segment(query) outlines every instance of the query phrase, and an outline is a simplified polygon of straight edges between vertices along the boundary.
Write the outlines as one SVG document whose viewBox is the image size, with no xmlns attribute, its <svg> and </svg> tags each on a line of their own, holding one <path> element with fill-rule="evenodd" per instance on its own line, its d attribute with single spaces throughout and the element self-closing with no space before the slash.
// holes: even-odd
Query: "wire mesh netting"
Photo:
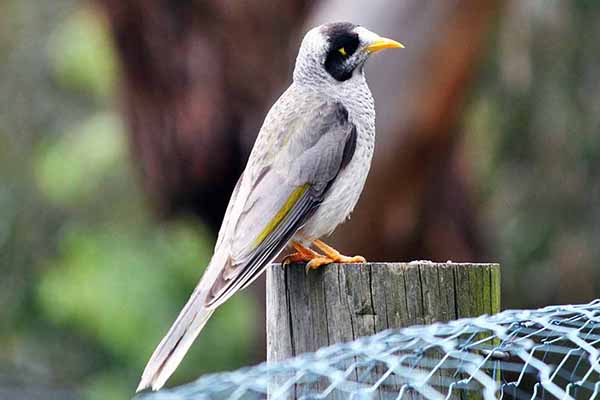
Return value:
<svg viewBox="0 0 600 400">
<path fill-rule="evenodd" d="M 140 396 L 140 400 L 208 399 L 287 398 L 319 399 L 325 398 L 382 399 L 499 399 L 600 399 L 600 299 L 584 305 L 551 306 L 536 310 L 512 310 L 489 316 L 387 331 L 349 343 L 331 346 L 281 362 L 267 363 L 233 372 L 210 375 L 186 385 L 152 394 Z"/>
</svg>

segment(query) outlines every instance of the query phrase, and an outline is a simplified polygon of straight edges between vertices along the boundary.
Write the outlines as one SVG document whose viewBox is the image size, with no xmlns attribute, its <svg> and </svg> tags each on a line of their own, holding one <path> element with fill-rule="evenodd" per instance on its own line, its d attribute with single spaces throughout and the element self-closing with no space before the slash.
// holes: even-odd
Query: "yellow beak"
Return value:
<svg viewBox="0 0 600 400">
<path fill-rule="evenodd" d="M 371 53 L 379 51 L 388 48 L 404 48 L 405 46 L 401 43 L 391 39 L 381 37 L 383 38 L 378 39 L 369 45 L 365 48 L 367 52 Z"/>
</svg>

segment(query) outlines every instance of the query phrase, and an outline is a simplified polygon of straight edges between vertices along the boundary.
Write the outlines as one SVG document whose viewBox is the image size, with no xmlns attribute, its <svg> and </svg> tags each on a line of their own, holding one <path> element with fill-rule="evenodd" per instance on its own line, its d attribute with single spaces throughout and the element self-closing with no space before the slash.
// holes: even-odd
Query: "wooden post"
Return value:
<svg viewBox="0 0 600 400">
<path fill-rule="evenodd" d="M 421 261 L 404 263 L 333 264 L 305 274 L 304 265 L 291 265 L 287 267 L 277 264 L 270 267 L 267 274 L 267 361 L 278 361 L 307 352 L 312 352 L 324 346 L 350 341 L 388 329 L 495 313 L 500 311 L 500 268 L 498 264 L 438 263 Z"/>
</svg>

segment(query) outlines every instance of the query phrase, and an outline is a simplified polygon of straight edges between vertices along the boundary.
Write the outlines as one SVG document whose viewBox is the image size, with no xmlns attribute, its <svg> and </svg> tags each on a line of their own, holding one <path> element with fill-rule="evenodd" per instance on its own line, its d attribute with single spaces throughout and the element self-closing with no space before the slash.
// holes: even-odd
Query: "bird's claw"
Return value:
<svg viewBox="0 0 600 400">
<path fill-rule="evenodd" d="M 285 266 L 294 263 L 306 262 L 305 272 L 307 273 L 311 270 L 317 269 L 323 266 L 333 263 L 365 263 L 366 259 L 361 256 L 348 257 L 343 255 L 338 251 L 319 240 L 314 240 L 313 244 L 323 251 L 324 255 L 318 253 L 304 246 L 298 242 L 292 240 L 291 245 L 295 248 L 296 252 L 285 257 L 281 263 Z"/>
<path fill-rule="evenodd" d="M 325 256 L 320 256 L 322 257 L 318 257 L 314 258 L 307 263 L 305 269 L 306 275 L 312 268 L 312 270 L 317 269 L 321 267 L 336 262 L 330 258 Z"/>
<path fill-rule="evenodd" d="M 295 263 L 307 262 L 311 260 L 312 259 L 305 254 L 298 252 L 287 255 L 283 260 L 282 263 L 285 266 Z"/>
<path fill-rule="evenodd" d="M 335 260 L 335 262 L 340 263 L 365 263 L 366 259 L 363 257 L 358 255 L 356 256 L 351 257 L 340 255 L 340 257 L 339 258 Z"/>
<path fill-rule="evenodd" d="M 365 263 L 366 259 L 361 256 L 356 256 L 350 257 L 343 255 L 338 251 L 332 247 L 326 244 L 320 240 L 316 240 L 312 243 L 324 253 L 326 257 L 332 260 L 337 263 Z"/>
</svg>

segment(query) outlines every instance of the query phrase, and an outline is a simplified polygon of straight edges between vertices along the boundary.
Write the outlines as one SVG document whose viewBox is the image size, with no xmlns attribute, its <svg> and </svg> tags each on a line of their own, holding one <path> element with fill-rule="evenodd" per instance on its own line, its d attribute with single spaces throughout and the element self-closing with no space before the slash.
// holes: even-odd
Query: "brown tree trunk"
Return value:
<svg viewBox="0 0 600 400">
<path fill-rule="evenodd" d="M 282 87 L 290 80 L 291 65 L 301 27 L 312 2 L 297 0 L 282 2 L 245 1 L 97 0 L 106 13 L 122 66 L 122 94 L 133 156 L 140 170 L 145 188 L 160 214 L 166 216 L 182 213 L 191 213 L 201 217 L 217 231 L 232 189 L 243 167 L 264 115 Z"/>
</svg>

